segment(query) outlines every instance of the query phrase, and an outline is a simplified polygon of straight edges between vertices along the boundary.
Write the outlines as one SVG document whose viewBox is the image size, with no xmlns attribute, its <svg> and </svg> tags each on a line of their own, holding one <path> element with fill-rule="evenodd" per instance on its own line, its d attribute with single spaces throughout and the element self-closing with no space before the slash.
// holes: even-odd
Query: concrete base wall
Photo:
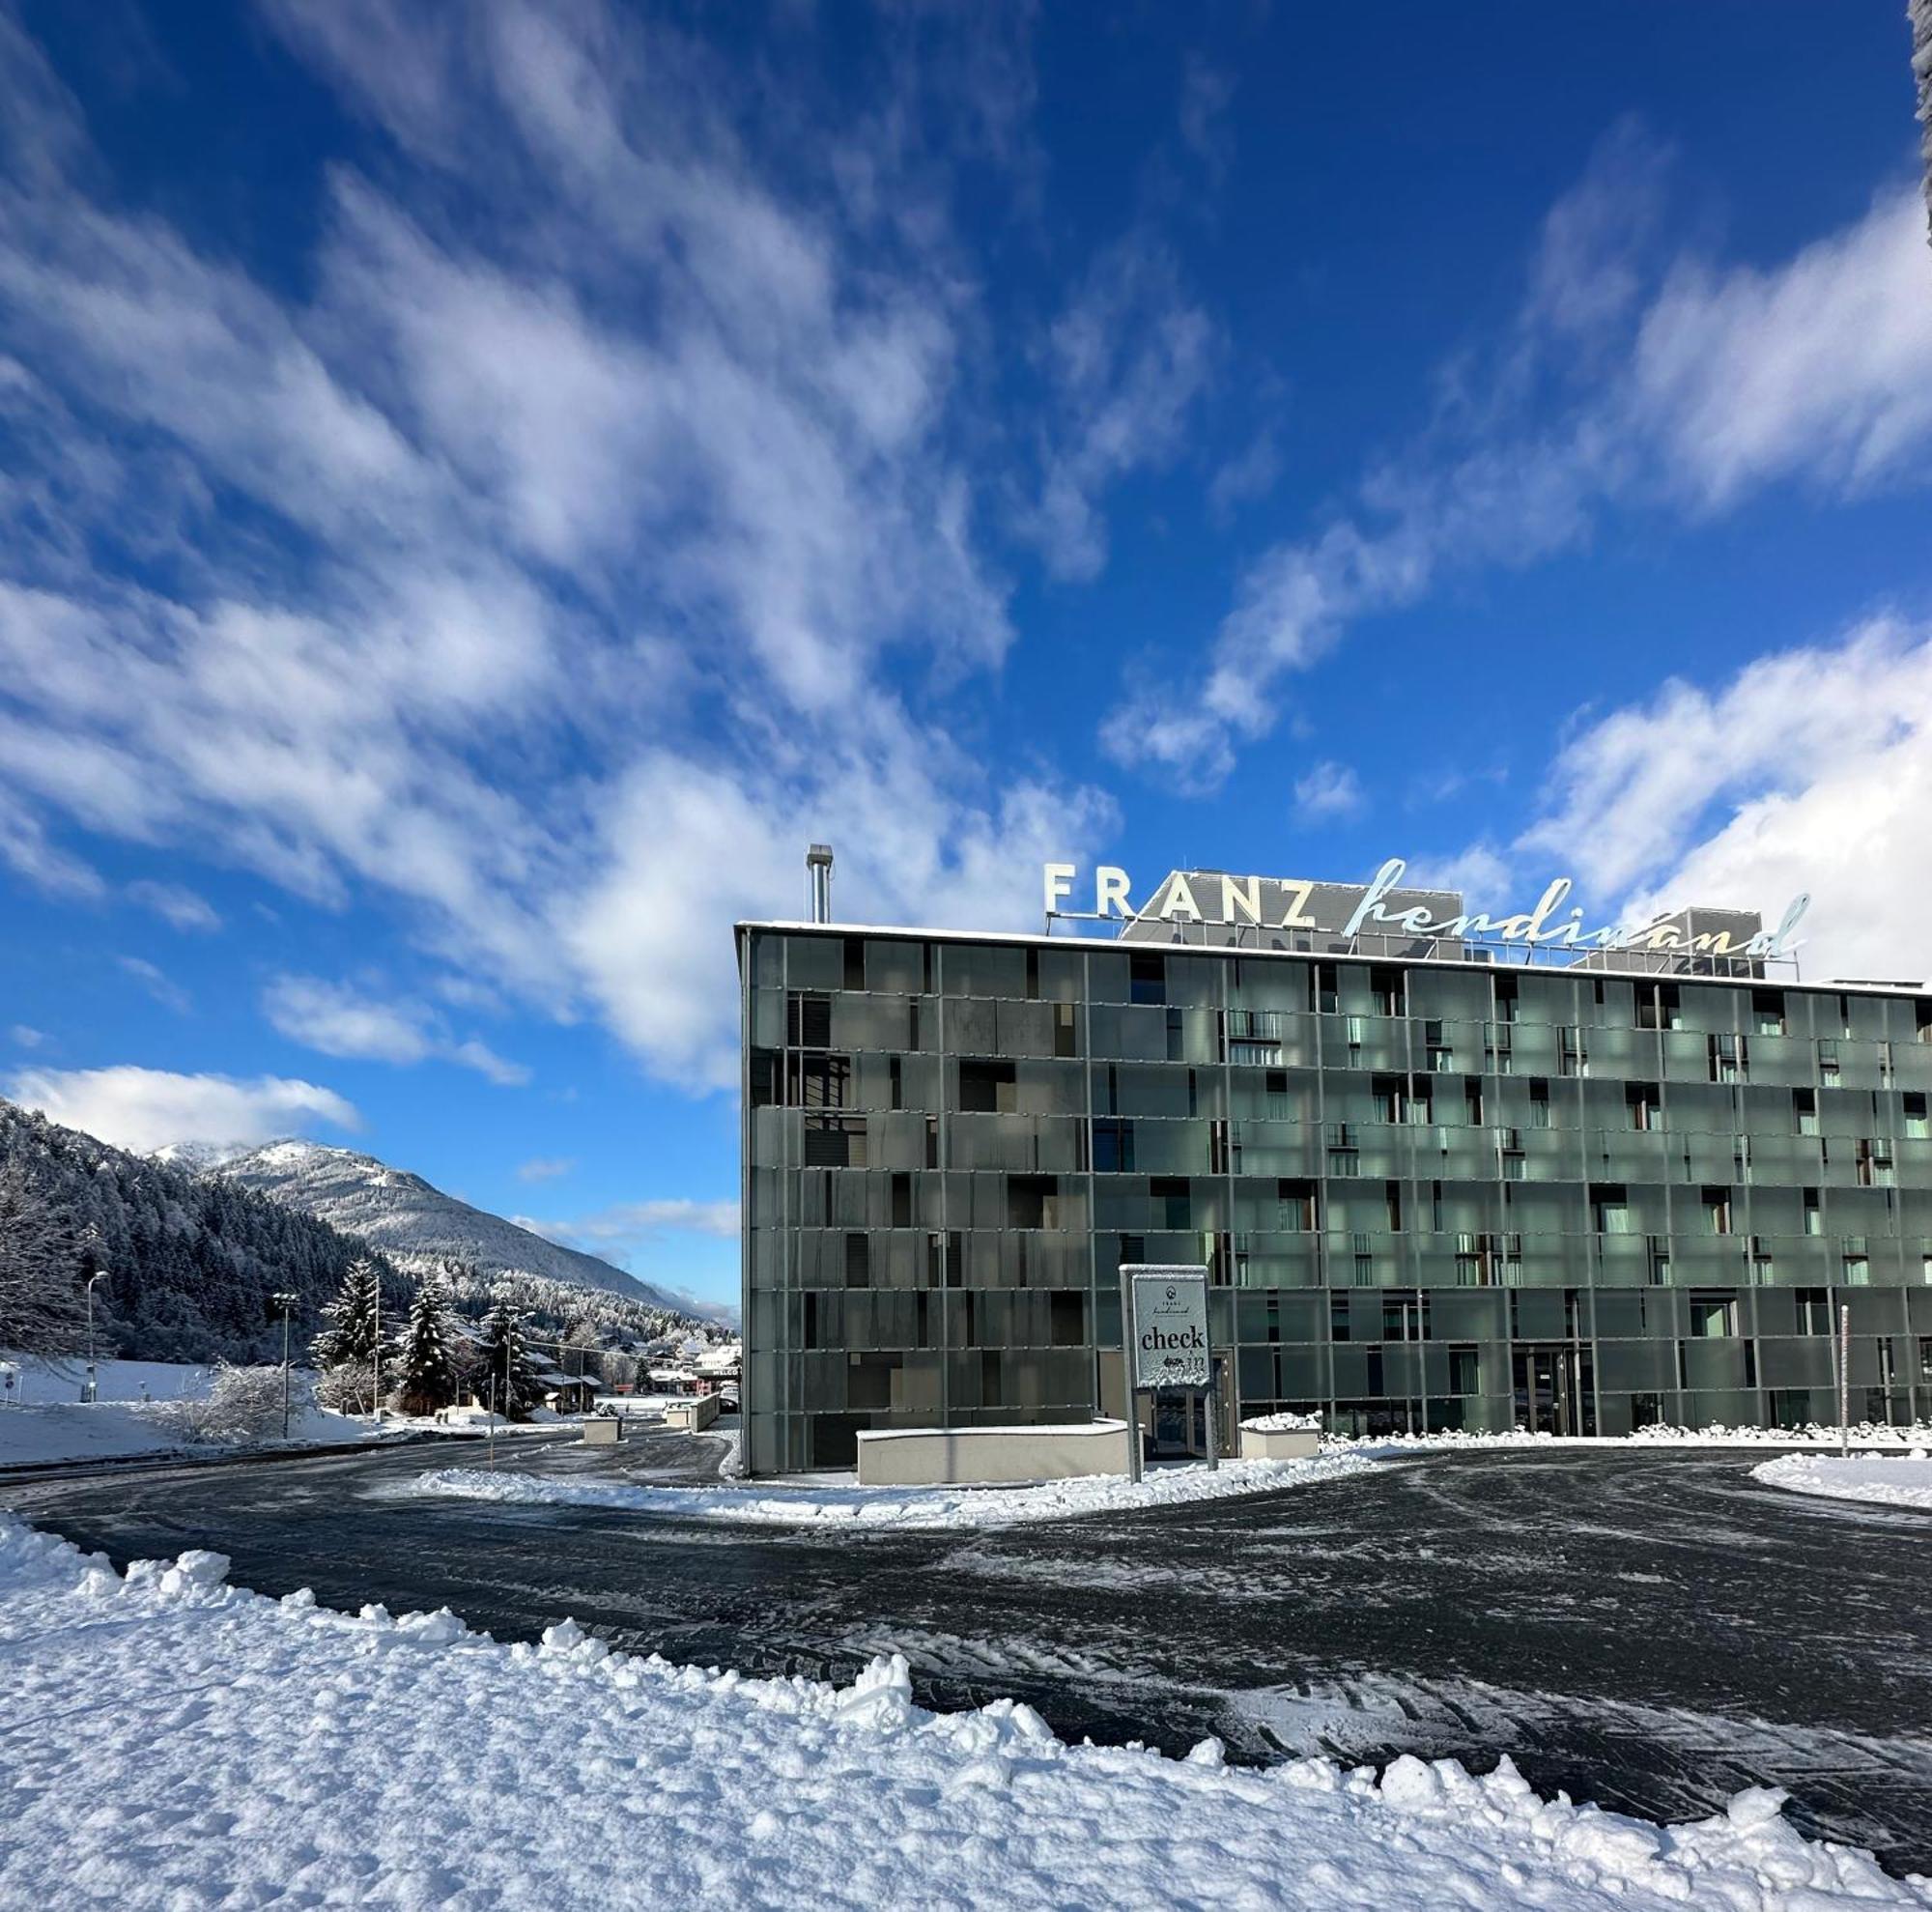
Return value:
<svg viewBox="0 0 1932 1912">
<path fill-rule="evenodd" d="M 1301 1430 L 1261 1431 L 1244 1427 L 1240 1431 L 1240 1458 L 1244 1460 L 1278 1460 L 1313 1457 L 1319 1450 L 1319 1430 Z"/>
<path fill-rule="evenodd" d="M 621 1420 L 614 1416 L 584 1419 L 581 1438 L 584 1444 L 615 1444 L 623 1439 L 624 1429 Z"/>
<path fill-rule="evenodd" d="M 1097 1423 L 1022 1428 L 861 1432 L 858 1437 L 858 1480 L 861 1485 L 912 1486 L 1030 1481 L 1099 1474 L 1125 1474 L 1128 1470 L 1127 1429 L 1118 1420 Z"/>
<path fill-rule="evenodd" d="M 692 1432 L 702 1431 L 718 1419 L 721 1410 L 720 1398 L 714 1394 L 676 1400 L 668 1403 L 664 1411 L 668 1429 Z"/>
</svg>

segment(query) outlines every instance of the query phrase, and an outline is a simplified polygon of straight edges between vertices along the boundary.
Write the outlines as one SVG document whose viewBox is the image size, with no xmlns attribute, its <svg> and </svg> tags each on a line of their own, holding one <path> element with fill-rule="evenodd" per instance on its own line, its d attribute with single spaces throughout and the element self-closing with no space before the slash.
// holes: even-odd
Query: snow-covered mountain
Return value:
<svg viewBox="0 0 1932 1912">
<path fill-rule="evenodd" d="M 701 1312 L 688 1298 L 654 1287 L 594 1256 L 554 1243 L 500 1216 L 477 1209 L 439 1189 L 417 1176 L 354 1151 L 291 1138 L 212 1162 L 208 1170 L 368 1241 L 402 1266 L 427 1267 L 454 1259 L 471 1265 L 483 1275 L 521 1274 L 603 1291 L 635 1302 L 690 1316 Z"/>
</svg>

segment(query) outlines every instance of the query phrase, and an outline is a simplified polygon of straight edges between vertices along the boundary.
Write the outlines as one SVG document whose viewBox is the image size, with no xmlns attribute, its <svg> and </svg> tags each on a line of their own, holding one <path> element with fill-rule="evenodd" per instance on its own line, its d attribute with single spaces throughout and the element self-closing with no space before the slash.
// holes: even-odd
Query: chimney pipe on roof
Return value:
<svg viewBox="0 0 1932 1912">
<path fill-rule="evenodd" d="M 831 886 L 834 858 L 831 846 L 824 843 L 810 843 L 808 849 L 806 859 L 811 886 L 811 920 L 815 923 L 831 923 Z"/>
</svg>

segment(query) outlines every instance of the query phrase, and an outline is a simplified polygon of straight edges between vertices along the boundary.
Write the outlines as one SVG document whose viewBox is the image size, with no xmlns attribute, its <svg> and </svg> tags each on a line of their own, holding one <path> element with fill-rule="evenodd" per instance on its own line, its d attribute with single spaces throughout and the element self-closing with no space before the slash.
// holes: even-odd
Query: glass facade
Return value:
<svg viewBox="0 0 1932 1912">
<path fill-rule="evenodd" d="M 1139 945 L 1063 937 L 997 939 L 743 926 L 746 1457 L 754 1473 L 851 1466 L 860 1429 L 1082 1420 L 1118 1405 L 1121 1262 L 1206 1263 L 1228 1416 L 1314 1410 L 1334 1429 L 1369 1433 L 1415 1426 L 1619 1434 L 1642 1425 L 1836 1421 L 1833 1340 L 1840 1306 L 1850 1306 L 1852 1416 L 1894 1423 L 1932 1413 L 1932 996 L 1678 976 Z"/>
</svg>

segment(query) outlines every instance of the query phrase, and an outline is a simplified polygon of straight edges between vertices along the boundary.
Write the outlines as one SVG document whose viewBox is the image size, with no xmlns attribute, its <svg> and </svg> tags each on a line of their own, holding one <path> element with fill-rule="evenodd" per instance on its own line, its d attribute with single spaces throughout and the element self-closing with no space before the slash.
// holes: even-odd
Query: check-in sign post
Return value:
<svg viewBox="0 0 1932 1912">
<path fill-rule="evenodd" d="M 1128 1446 L 1131 1477 L 1141 1477 L 1137 1406 L 1140 1391 L 1168 1388 L 1206 1390 L 1212 1388 L 1212 1362 L 1208 1337 L 1208 1270 L 1204 1266 L 1124 1265 L 1121 1269 L 1123 1333 L 1123 1366 L 1127 1391 Z M 1211 1400 L 1207 1414 L 1209 1467 L 1218 1466 Z"/>
</svg>

